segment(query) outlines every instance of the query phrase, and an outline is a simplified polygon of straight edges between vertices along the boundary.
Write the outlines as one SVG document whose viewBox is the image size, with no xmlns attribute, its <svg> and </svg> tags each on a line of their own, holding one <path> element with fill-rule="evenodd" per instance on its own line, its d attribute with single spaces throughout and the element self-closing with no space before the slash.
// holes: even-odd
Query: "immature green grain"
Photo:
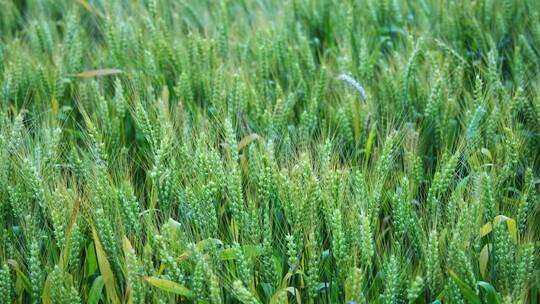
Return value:
<svg viewBox="0 0 540 304">
<path fill-rule="evenodd" d="M 69 281 L 65 273 L 56 265 L 54 269 L 51 273 L 49 279 L 50 286 L 49 295 L 51 299 L 54 299 L 55 303 L 64 303 L 73 304 L 82 303 L 80 296 L 77 290 Z"/>
<path fill-rule="evenodd" d="M 167 269 L 166 273 L 172 280 L 176 282 L 183 283 L 185 279 L 183 271 L 175 257 L 176 256 L 173 251 L 166 236 L 158 235 L 154 237 L 158 247 L 159 256 L 163 264 L 167 265 Z"/>
<path fill-rule="evenodd" d="M 342 219 L 341 212 L 337 209 L 335 209 L 332 218 L 332 252 L 336 262 L 338 269 L 348 269 L 349 265 L 349 261 L 350 255 L 348 254 L 347 241 L 345 237 L 345 233 L 342 226 Z M 343 272 L 341 275 L 344 276 Z"/>
<path fill-rule="evenodd" d="M 193 290 L 196 295 L 197 300 L 202 301 L 208 301 L 208 299 L 205 287 L 207 281 L 205 275 L 206 274 L 205 269 L 208 265 L 202 261 L 203 260 L 199 257 L 196 263 L 195 268 L 191 277 L 192 281 L 192 286 Z"/>
<path fill-rule="evenodd" d="M 235 249 L 236 257 L 236 264 L 239 276 L 243 283 L 248 286 L 250 285 L 252 274 L 251 266 L 248 260 L 245 256 L 242 250 L 242 249 L 238 243 L 236 243 L 233 248 Z"/>
<path fill-rule="evenodd" d="M 115 80 L 114 87 L 114 104 L 116 112 L 119 118 L 124 118 L 126 114 L 127 106 L 128 106 L 124 91 L 124 89 L 121 81 L 119 77 Z"/>
<path fill-rule="evenodd" d="M 464 246 L 460 244 L 464 236 L 457 233 L 453 238 L 453 239 L 449 245 L 450 249 L 448 250 L 450 251 L 448 255 L 449 259 L 449 267 L 451 267 L 455 273 L 457 273 L 463 281 L 464 281 L 470 286 L 474 286 L 477 280 L 474 272 L 473 265 L 466 254 L 465 250 L 469 249 L 463 249 Z"/>
<path fill-rule="evenodd" d="M 307 248 L 309 251 L 309 258 L 307 268 L 306 279 L 306 283 L 310 298 L 314 299 L 318 296 L 319 290 L 320 263 L 319 250 L 315 233 L 311 232 L 308 239 Z"/>
<path fill-rule="evenodd" d="M 142 133 L 144 137 L 148 142 L 151 145 L 152 149 L 157 149 L 158 145 L 158 141 L 157 134 L 152 123 L 151 124 L 150 118 L 147 111 L 145 110 L 143 105 L 138 105 L 135 110 L 135 119 L 139 128 L 140 128 Z"/>
<path fill-rule="evenodd" d="M 374 254 L 374 245 L 371 227 L 368 217 L 363 213 L 361 213 L 360 218 L 361 227 L 360 225 L 361 249 L 360 247 L 361 255 L 361 260 L 363 264 L 367 267 L 371 266 L 372 262 L 372 258 Z"/>
<path fill-rule="evenodd" d="M 407 290 L 407 297 L 408 303 L 415 303 L 415 302 L 420 296 L 423 291 L 424 287 L 424 280 L 422 276 L 416 276 L 416 277 L 411 283 Z"/>
<path fill-rule="evenodd" d="M 134 191 L 128 187 L 126 189 L 123 187 L 117 191 L 119 202 L 120 200 L 122 215 L 123 215 L 122 219 L 124 224 L 128 231 L 132 232 L 136 235 L 139 235 L 141 232 L 141 227 L 139 219 L 140 207 L 136 197 L 132 192 Z"/>
<path fill-rule="evenodd" d="M 468 126 L 466 132 L 466 139 L 469 144 L 473 146 L 474 146 L 475 142 L 479 136 L 480 128 L 480 123 L 482 119 L 486 112 L 486 111 L 483 106 L 478 106 L 474 113 Z"/>
<path fill-rule="evenodd" d="M 232 213 L 232 215 L 240 229 L 245 229 L 245 220 L 246 214 L 243 196 L 242 191 L 241 178 L 240 173 L 234 164 L 232 168 L 229 172 L 228 177 L 226 182 L 226 186 L 228 197 L 229 202 Z"/>
<path fill-rule="evenodd" d="M 207 274 L 209 277 L 209 286 L 208 286 L 211 303 L 215 304 L 219 304 L 223 303 L 221 292 L 220 282 L 219 281 L 217 276 L 211 269 L 207 268 Z"/>
<path fill-rule="evenodd" d="M 477 74 L 475 79 L 473 93 L 473 97 L 474 105 L 477 107 L 483 104 L 483 93 L 484 95 L 483 88 L 484 84 L 480 74 Z"/>
<path fill-rule="evenodd" d="M 4 47 L 2 46 L 0 46 L 0 73 L 3 72 L 4 68 L 4 62 L 5 58 L 4 51 Z"/>
<path fill-rule="evenodd" d="M 85 237 L 83 229 L 81 223 L 75 222 L 71 229 L 70 238 L 71 238 L 70 242 L 69 261 L 69 265 L 74 268 L 80 267 L 79 262 L 80 264 L 80 256 L 83 249 L 85 245 Z"/>
<path fill-rule="evenodd" d="M 383 302 L 387 304 L 394 304 L 399 303 L 400 299 L 399 298 L 400 281 L 399 274 L 399 262 L 393 254 L 385 264 L 385 287 L 384 292 L 382 296 Z"/>
<path fill-rule="evenodd" d="M 410 213 L 410 209 L 408 200 L 407 196 L 408 180 L 405 178 L 402 183 L 402 188 L 398 190 L 393 199 L 393 223 L 396 228 L 396 232 L 401 236 L 405 235 L 409 229 L 408 223 L 411 218 L 412 214 Z"/>
<path fill-rule="evenodd" d="M 511 242 L 510 237 L 504 222 L 499 222 L 494 228 L 494 242 L 493 246 L 494 248 L 495 266 L 497 283 L 497 287 L 505 292 L 507 292 L 510 288 L 513 276 L 514 254 L 513 246 Z"/>
<path fill-rule="evenodd" d="M 340 108 L 336 114 L 336 120 L 338 132 L 339 135 L 343 144 L 346 145 L 351 146 L 354 142 L 354 137 L 350 122 L 350 118 L 346 113 L 346 111 L 342 108 Z"/>
<path fill-rule="evenodd" d="M 299 261 L 298 257 L 297 246 L 293 236 L 289 234 L 285 236 L 286 245 L 287 249 L 288 263 L 291 272 L 294 272 L 298 266 Z"/>
<path fill-rule="evenodd" d="M 495 216 L 496 204 L 493 192 L 494 190 L 491 176 L 486 173 L 481 178 L 481 192 L 482 198 L 481 198 L 484 215 L 484 221 L 488 222 L 493 220 Z"/>
<path fill-rule="evenodd" d="M 132 303 L 137 304 L 144 303 L 144 288 L 142 282 L 143 268 L 140 264 L 133 248 L 130 248 L 126 253 L 126 281 L 129 288 L 130 296 Z"/>
<path fill-rule="evenodd" d="M 458 153 L 451 156 L 446 158 L 446 160 L 440 168 L 435 174 L 432 184 L 429 190 L 427 200 L 430 211 L 437 215 L 436 219 L 440 217 L 442 211 L 440 201 L 440 196 L 446 192 L 452 180 L 453 175 L 457 165 L 458 159 Z"/>
<path fill-rule="evenodd" d="M 64 245 L 65 239 L 66 218 L 64 217 L 68 210 L 65 206 L 67 203 L 65 199 L 59 196 L 52 202 L 55 203 L 48 207 L 51 217 L 54 231 L 55 238 L 58 245 L 61 249 Z"/>
<path fill-rule="evenodd" d="M 169 212 L 172 204 L 173 186 L 173 175 L 172 168 L 174 168 L 174 163 L 168 163 L 167 161 L 169 150 L 169 143 L 166 139 L 162 139 L 159 146 L 155 152 L 154 157 L 154 163 L 151 171 L 150 172 L 150 177 L 157 192 L 159 202 L 165 213 Z"/>
<path fill-rule="evenodd" d="M 364 276 L 362 272 L 359 268 L 353 268 L 350 273 L 347 280 L 345 288 L 347 292 L 348 296 L 346 299 L 347 302 L 354 302 L 359 304 L 361 303 L 365 303 L 365 297 L 362 290 L 363 284 Z"/>
<path fill-rule="evenodd" d="M 118 265 L 117 257 L 117 245 L 116 238 L 110 219 L 106 216 L 103 208 L 99 208 L 94 211 L 94 221 L 98 232 L 99 240 L 102 244 L 106 252 L 108 257 L 112 260 L 112 265 Z"/>
<path fill-rule="evenodd" d="M 194 302 L 209 303 L 345 303 L 432 303 L 464 303 L 474 296 L 482 303 L 491 301 L 488 283 L 505 303 L 527 303 L 538 297 L 537 260 L 538 157 L 540 132 L 539 70 L 540 12 L 535 0 L 514 0 L 453 3 L 395 0 L 357 2 L 332 0 L 242 1 L 149 0 L 142 3 L 131 1 L 0 1 L 0 255 L 0 302 L 57 303 L 103 302 L 148 303 Z M 95 238 L 99 238 L 113 276 L 107 268 Z"/>
<path fill-rule="evenodd" d="M 24 127 L 24 119 L 25 111 L 21 111 L 14 119 L 10 127 L 10 131 L 8 145 L 8 151 L 11 153 L 15 153 L 19 149 L 23 142 L 24 135 L 23 137 Z"/>
<path fill-rule="evenodd" d="M 266 282 L 273 282 L 276 277 L 276 272 L 274 264 L 272 259 L 273 253 L 272 240 L 273 242 L 272 230 L 272 226 L 270 220 L 269 211 L 266 211 L 263 216 L 263 240 L 262 247 L 263 253 L 261 257 L 260 264 L 262 276 L 262 280 Z"/>
<path fill-rule="evenodd" d="M 532 102 L 533 102 L 534 110 L 536 114 L 536 124 L 539 125 L 540 125 L 540 98 L 536 97 Z"/>
<path fill-rule="evenodd" d="M 455 282 L 451 280 L 449 280 L 446 284 L 445 288 L 446 290 L 446 298 L 448 302 L 453 303 L 460 303 L 464 304 L 466 303 L 463 297 L 459 288 Z"/>
<path fill-rule="evenodd" d="M 423 40 L 418 40 L 404 68 L 402 77 L 400 85 L 401 85 L 401 95 L 400 93 L 402 111 L 408 112 L 411 105 L 411 102 L 409 94 L 409 86 L 417 82 L 417 75 L 416 71 L 417 67 L 417 58 L 421 53 L 423 42 Z"/>
<path fill-rule="evenodd" d="M 429 240 L 424 253 L 425 257 L 426 272 L 425 275 L 428 287 L 430 288 L 432 292 L 436 292 L 440 285 L 442 280 L 442 275 L 439 257 L 439 245 L 438 234 L 436 230 L 429 232 Z"/>
<path fill-rule="evenodd" d="M 175 88 L 176 94 L 184 100 L 182 101 L 189 102 L 193 102 L 194 100 L 194 95 L 190 77 L 185 71 L 184 73 L 182 73 Z"/>
<path fill-rule="evenodd" d="M 534 205 L 534 201 L 537 200 L 533 190 L 534 186 L 533 183 L 534 177 L 533 172 L 531 168 L 527 168 L 525 175 L 525 183 L 522 197 L 519 202 L 519 208 L 517 216 L 518 223 L 520 232 L 524 232 L 526 228 L 528 216 L 530 211 Z"/>
<path fill-rule="evenodd" d="M 35 241 L 31 243 L 30 252 L 29 266 L 30 270 L 30 278 L 29 278 L 32 288 L 32 299 L 33 303 L 39 303 L 41 296 L 42 287 L 44 278 L 44 274 L 41 261 L 40 254 L 39 242 Z"/>
<path fill-rule="evenodd" d="M 0 298 L 2 303 L 9 303 L 13 301 L 13 291 L 12 280 L 10 270 L 8 265 L 4 263 L 0 271 Z"/>
<path fill-rule="evenodd" d="M 515 300 L 521 298 L 522 294 L 527 288 L 531 283 L 534 266 L 538 261 L 534 254 L 534 245 L 530 243 L 525 245 L 520 249 L 517 267 L 517 272 L 515 276 L 516 279 L 514 289 L 513 296 Z"/>
<path fill-rule="evenodd" d="M 253 295 L 242 283 L 240 280 L 235 280 L 232 285 L 233 293 L 235 296 L 241 303 L 246 304 L 257 304 L 261 302 L 255 297 Z"/>
<path fill-rule="evenodd" d="M 73 286 L 71 286 L 69 290 L 68 303 L 71 304 L 78 304 L 82 303 L 81 298 L 77 289 Z"/>
</svg>

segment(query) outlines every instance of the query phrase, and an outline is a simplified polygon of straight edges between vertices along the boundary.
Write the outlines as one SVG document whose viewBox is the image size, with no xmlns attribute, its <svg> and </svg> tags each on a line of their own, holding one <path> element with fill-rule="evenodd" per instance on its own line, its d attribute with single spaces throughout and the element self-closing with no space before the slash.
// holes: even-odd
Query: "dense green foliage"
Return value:
<svg viewBox="0 0 540 304">
<path fill-rule="evenodd" d="M 345 303 L 537 303 L 540 296 L 539 246 L 540 106 L 540 7 L 537 0 L 418 1 L 396 0 L 220 0 L 114 0 L 0 0 L 0 303 Z"/>
</svg>

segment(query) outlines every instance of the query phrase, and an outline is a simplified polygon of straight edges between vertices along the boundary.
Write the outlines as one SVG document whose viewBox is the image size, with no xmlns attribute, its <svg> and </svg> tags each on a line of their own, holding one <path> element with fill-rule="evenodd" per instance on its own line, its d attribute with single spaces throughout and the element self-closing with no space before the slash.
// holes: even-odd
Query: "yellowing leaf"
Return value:
<svg viewBox="0 0 540 304">
<path fill-rule="evenodd" d="M 59 110 L 59 103 L 56 97 L 57 96 L 53 96 L 51 103 L 53 114 L 57 114 Z"/>
<path fill-rule="evenodd" d="M 127 258 L 128 253 L 132 250 L 132 246 L 128 238 L 124 235 L 123 240 L 123 246 L 124 254 Z"/>
<path fill-rule="evenodd" d="M 165 264 L 162 263 L 159 268 L 157 274 L 160 275 L 165 271 Z"/>
<path fill-rule="evenodd" d="M 255 140 L 259 139 L 260 137 L 259 135 L 255 133 L 251 133 L 243 138 L 238 144 L 238 151 L 242 150 L 242 149 Z"/>
<path fill-rule="evenodd" d="M 32 288 L 32 286 L 29 280 L 25 274 L 18 268 L 15 269 L 16 273 L 17 281 L 27 292 L 31 292 Z"/>
<path fill-rule="evenodd" d="M 208 238 L 200 241 L 196 244 L 195 245 L 197 249 L 202 251 L 207 249 L 208 248 L 212 248 L 220 246 L 223 246 L 223 242 L 221 240 L 214 238 Z"/>
<path fill-rule="evenodd" d="M 483 237 L 490 233 L 493 229 L 494 228 L 492 227 L 497 225 L 501 222 L 505 222 L 508 228 L 508 230 L 514 243 L 517 243 L 518 239 L 517 228 L 516 221 L 513 219 L 503 215 L 499 215 L 494 218 L 493 223 L 493 224 L 489 222 L 480 228 L 480 236 Z"/>
<path fill-rule="evenodd" d="M 252 245 L 243 245 L 245 246 L 241 246 L 243 253 L 246 258 L 250 258 L 259 256 L 263 253 L 262 249 L 258 246 Z M 224 249 L 219 252 L 219 259 L 222 260 L 232 260 L 237 258 L 237 253 L 235 248 L 226 248 L 228 249 Z"/>
<path fill-rule="evenodd" d="M 364 165 L 367 166 L 368 161 L 370 157 L 374 141 L 376 126 L 376 122 L 372 124 L 374 125 L 368 126 L 370 127 L 370 131 L 364 147 Z"/>
<path fill-rule="evenodd" d="M 91 13 L 95 13 L 98 16 L 102 18 L 105 18 L 102 13 L 98 11 L 87 2 L 88 1 L 82 0 L 77 0 L 78 3 L 89 12 Z"/>
<path fill-rule="evenodd" d="M 99 268 L 104 281 L 105 288 L 108 296 L 112 303 L 120 303 L 116 289 L 115 282 L 115 278 L 105 252 L 101 244 L 96 228 L 92 225 L 92 232 L 95 245 L 96 252 Z"/>
<path fill-rule="evenodd" d="M 183 252 L 178 258 L 177 256 L 177 261 L 180 262 L 184 261 L 188 259 L 189 259 L 189 253 L 187 252 Z"/>
<path fill-rule="evenodd" d="M 15 270 L 17 279 L 17 285 L 21 287 L 27 291 L 27 292 L 31 292 L 32 288 L 32 286 L 29 280 L 25 274 L 21 271 L 19 263 L 15 260 L 11 259 L 8 259 L 7 263 Z"/>
<path fill-rule="evenodd" d="M 518 242 L 517 226 L 515 220 L 509 218 L 506 221 L 509 232 L 515 244 L 516 243 Z"/>
<path fill-rule="evenodd" d="M 353 103 L 352 106 L 352 123 L 354 134 L 355 143 L 358 144 L 361 134 L 360 117 L 359 117 L 361 112 L 360 105 L 359 103 Z"/>
<path fill-rule="evenodd" d="M 492 157 L 492 156 L 489 150 L 485 148 L 481 148 L 481 153 L 488 157 L 491 161 Z"/>
<path fill-rule="evenodd" d="M 128 255 L 133 249 L 131 244 L 128 238 L 124 235 L 123 238 L 123 247 L 124 255 L 127 261 Z M 133 303 L 132 299 L 132 295 L 131 284 L 130 285 L 128 281 L 127 286 L 125 293 L 125 294 L 127 298 L 126 302 L 129 304 L 131 304 Z"/>
<path fill-rule="evenodd" d="M 480 236 L 483 237 L 488 234 L 492 231 L 492 226 L 491 222 L 489 222 L 480 228 Z"/>
<path fill-rule="evenodd" d="M 75 76 L 83 78 L 97 77 L 100 76 L 112 75 L 122 73 L 122 71 L 118 69 L 99 69 L 95 70 L 85 71 L 75 75 Z"/>
<path fill-rule="evenodd" d="M 168 105 L 170 97 L 170 93 L 167 85 L 165 85 L 162 90 L 162 100 L 165 105 Z"/>
<path fill-rule="evenodd" d="M 43 287 L 43 291 L 41 296 L 41 300 L 43 304 L 50 304 L 52 303 L 51 296 L 51 283 L 50 274 L 49 274 L 46 279 Z"/>
<path fill-rule="evenodd" d="M 168 280 L 155 277 L 144 277 L 145 282 L 146 281 L 153 286 L 162 290 L 189 298 L 193 297 L 193 295 L 191 291 L 184 286 L 178 283 Z"/>
</svg>

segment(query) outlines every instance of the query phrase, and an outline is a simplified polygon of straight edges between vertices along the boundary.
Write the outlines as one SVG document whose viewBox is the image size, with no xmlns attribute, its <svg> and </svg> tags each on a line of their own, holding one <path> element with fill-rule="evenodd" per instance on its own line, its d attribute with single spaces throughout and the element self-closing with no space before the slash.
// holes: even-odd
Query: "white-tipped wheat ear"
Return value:
<svg viewBox="0 0 540 304">
<path fill-rule="evenodd" d="M 363 102 L 367 102 L 367 95 L 364 88 L 363 87 L 360 83 L 350 76 L 346 74 L 342 73 L 337 78 L 337 79 L 345 82 L 354 88 L 359 94 Z"/>
</svg>

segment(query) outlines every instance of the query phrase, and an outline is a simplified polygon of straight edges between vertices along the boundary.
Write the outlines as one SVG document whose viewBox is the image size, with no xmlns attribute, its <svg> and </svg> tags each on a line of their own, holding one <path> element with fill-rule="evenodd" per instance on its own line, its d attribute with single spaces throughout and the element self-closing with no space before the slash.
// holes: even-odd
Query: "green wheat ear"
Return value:
<svg viewBox="0 0 540 304">
<path fill-rule="evenodd" d="M 13 301 L 13 288 L 10 267 L 6 264 L 4 264 L 0 272 L 1 283 L 0 284 L 0 293 L 2 301 L 6 303 Z"/>
<path fill-rule="evenodd" d="M 477 1 L 459 2 L 387 0 L 381 1 L 296 0 L 220 1 L 171 0 L 125 1 L 0 1 L 0 303 L 292 303 L 528 303 L 539 297 L 538 266 L 538 183 L 540 140 L 540 22 L 540 6 L 533 0 Z"/>
</svg>

